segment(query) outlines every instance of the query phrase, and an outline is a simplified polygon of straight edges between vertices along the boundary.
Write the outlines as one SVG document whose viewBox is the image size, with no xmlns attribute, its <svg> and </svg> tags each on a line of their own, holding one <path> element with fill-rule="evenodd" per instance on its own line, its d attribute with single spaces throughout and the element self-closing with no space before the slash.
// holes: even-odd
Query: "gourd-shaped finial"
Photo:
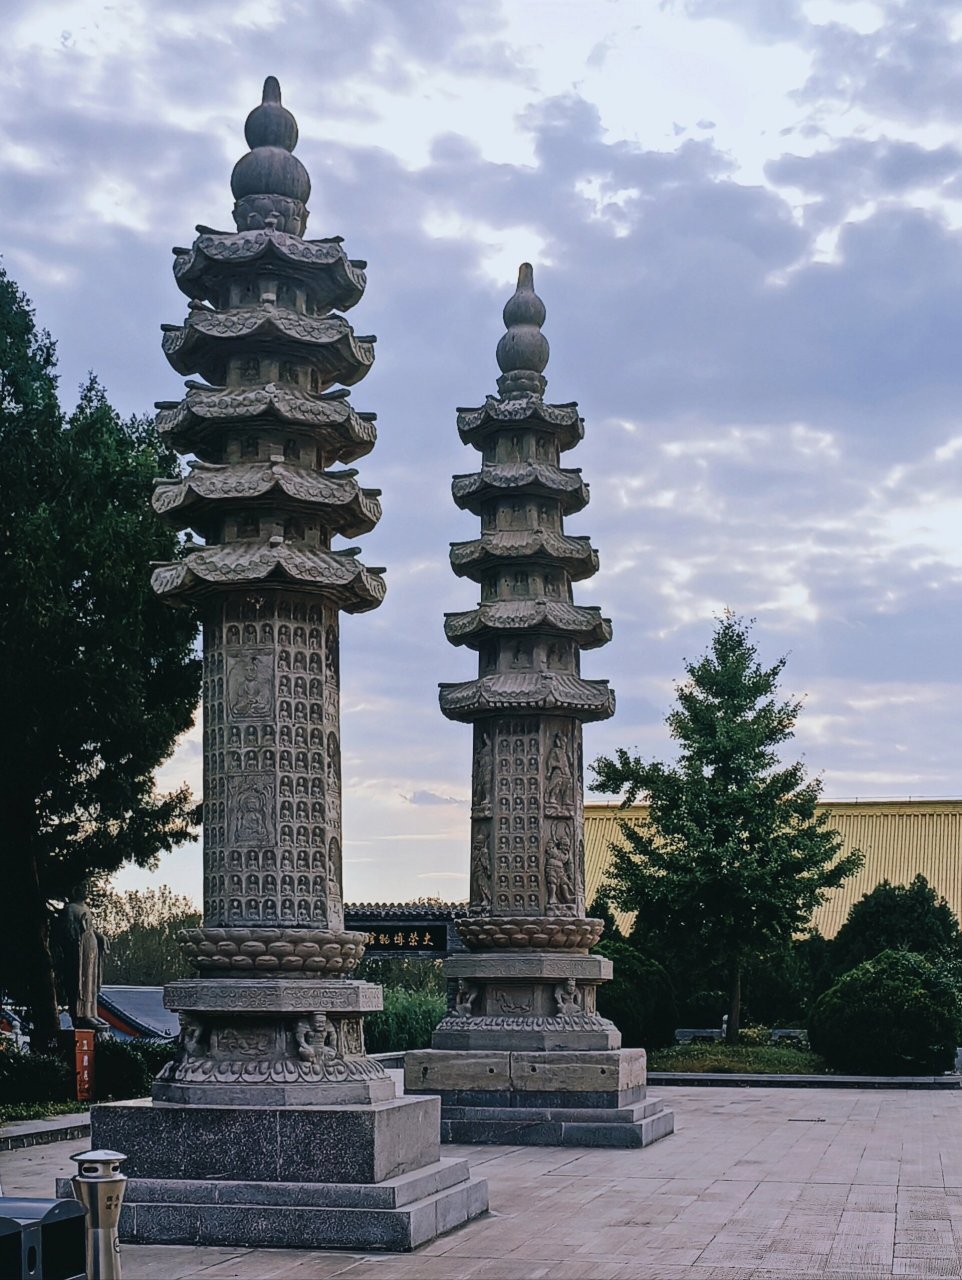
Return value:
<svg viewBox="0 0 962 1280">
<path fill-rule="evenodd" d="M 296 118 L 282 105 L 279 81 L 271 75 L 265 81 L 261 104 L 251 111 L 245 123 L 245 136 L 251 150 L 237 162 L 232 173 L 231 186 L 235 198 L 234 219 L 239 231 L 267 228 L 302 235 L 307 219 L 306 203 L 311 191 L 310 179 L 302 163 L 291 154 L 298 140 Z"/>
<path fill-rule="evenodd" d="M 506 331 L 497 345 L 497 360 L 503 375 L 498 379 L 498 387 L 503 399 L 529 394 L 542 395 L 546 387 L 546 380 L 542 375 L 549 357 L 549 343 L 540 330 L 547 314 L 544 305 L 534 289 L 532 265 L 527 262 L 520 265 L 516 291 L 504 307 L 503 315 Z"/>
</svg>

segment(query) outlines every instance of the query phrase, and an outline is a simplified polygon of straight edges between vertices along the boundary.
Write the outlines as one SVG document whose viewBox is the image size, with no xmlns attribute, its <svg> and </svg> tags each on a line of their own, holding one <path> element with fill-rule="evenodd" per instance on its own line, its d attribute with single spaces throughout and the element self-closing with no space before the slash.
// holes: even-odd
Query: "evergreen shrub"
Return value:
<svg viewBox="0 0 962 1280">
<path fill-rule="evenodd" d="M 94 1088 L 98 1100 L 122 1100 L 148 1096 L 155 1078 L 163 1066 L 175 1056 L 178 1041 L 171 1039 L 142 1039 L 120 1040 L 104 1036 L 97 1039 L 95 1046 L 95 1069 Z"/>
<path fill-rule="evenodd" d="M 809 1037 L 812 1050 L 823 1056 L 834 1070 L 851 1074 L 906 1075 L 942 1073 L 951 1069 L 962 1033 L 962 1013 L 954 985 L 929 961 L 914 952 L 888 950 L 848 972 L 816 1001 L 809 1019 Z"/>
<path fill-rule="evenodd" d="M 53 1055 L 24 1052 L 4 1046 L 0 1053 L 0 1101 L 4 1104 L 29 1104 L 70 1100 L 72 1088 L 72 1074 L 67 1062 Z"/>
<path fill-rule="evenodd" d="M 623 1047 L 653 1049 L 672 1044 L 678 1015 L 672 981 L 666 969 L 656 961 L 642 954 L 629 943 L 615 939 L 603 939 L 594 950 L 613 961 L 613 979 L 597 986 L 598 1014 L 611 1020 L 621 1030 Z"/>
<path fill-rule="evenodd" d="M 433 992 L 386 987 L 383 992 L 383 1010 L 365 1017 L 365 1042 L 368 1053 L 390 1053 L 430 1047 L 432 1033 L 446 1011 L 446 997 Z"/>
</svg>

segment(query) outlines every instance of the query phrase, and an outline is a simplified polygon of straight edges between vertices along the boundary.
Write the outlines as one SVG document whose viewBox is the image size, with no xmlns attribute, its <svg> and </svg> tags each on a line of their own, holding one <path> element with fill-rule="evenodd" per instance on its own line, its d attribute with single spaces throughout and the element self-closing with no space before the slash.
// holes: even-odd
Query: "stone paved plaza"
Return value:
<svg viewBox="0 0 962 1280">
<path fill-rule="evenodd" d="M 491 1213 L 409 1256 L 178 1247 L 125 1247 L 124 1280 L 204 1280 L 341 1277 L 357 1280 L 529 1280 L 752 1280 L 763 1277 L 959 1277 L 962 1273 L 962 1093 L 949 1091 L 672 1088 L 659 1091 L 678 1117 L 676 1135 L 644 1150 L 619 1151 L 549 1148 L 451 1147 L 444 1153 L 465 1155 L 490 1185 Z M 55 1177 L 73 1171 L 68 1156 L 83 1146 L 74 1142 L 0 1154 L 0 1174 L 6 1194 L 50 1195 Z"/>
</svg>

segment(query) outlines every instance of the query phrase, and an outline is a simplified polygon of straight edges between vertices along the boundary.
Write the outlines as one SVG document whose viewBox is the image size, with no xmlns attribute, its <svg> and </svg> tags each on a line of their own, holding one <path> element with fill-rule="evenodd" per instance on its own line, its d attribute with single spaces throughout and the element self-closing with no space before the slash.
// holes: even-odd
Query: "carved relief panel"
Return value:
<svg viewBox="0 0 962 1280">
<path fill-rule="evenodd" d="M 269 591 L 233 595 L 216 604 L 204 622 L 205 922 L 210 925 L 309 924 L 319 928 L 343 919 L 340 885 L 340 789 L 338 669 L 338 611 L 302 596 Z M 336 867 L 332 866 L 331 849 L 337 849 Z"/>
<path fill-rule="evenodd" d="M 583 917 L 585 913 L 584 878 L 582 743 L 582 726 L 578 720 L 547 716 L 542 723 L 542 740 L 544 748 L 544 828 L 543 860 L 545 879 L 545 907 L 547 915 Z"/>
<path fill-rule="evenodd" d="M 493 903 L 492 890 L 492 871 L 490 841 L 490 821 L 475 821 L 472 826 L 472 840 L 470 862 L 470 909 L 485 916 L 491 912 Z"/>
<path fill-rule="evenodd" d="M 471 908 L 499 915 L 546 916 L 584 916 L 583 817 L 581 727 L 575 719 L 557 717 L 495 719 L 475 726 L 475 777 L 471 861 Z M 484 753 L 492 751 L 491 817 L 488 821 L 480 802 L 485 793 L 478 780 Z M 493 871 L 487 906 L 483 869 L 490 864 L 493 851 Z"/>
</svg>

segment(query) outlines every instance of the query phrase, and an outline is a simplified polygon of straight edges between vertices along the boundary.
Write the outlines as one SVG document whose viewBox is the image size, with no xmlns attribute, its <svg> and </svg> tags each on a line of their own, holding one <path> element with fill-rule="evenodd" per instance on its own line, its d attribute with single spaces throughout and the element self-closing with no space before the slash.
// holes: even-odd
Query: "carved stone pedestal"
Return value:
<svg viewBox="0 0 962 1280">
<path fill-rule="evenodd" d="M 500 1144 L 626 1147 L 643 1147 L 674 1131 L 674 1117 L 658 1099 L 646 1097 L 646 1057 L 644 1049 L 568 1052 L 475 1051 L 468 1053 L 434 1049 L 410 1052 L 405 1057 L 405 1087 L 419 1094 L 437 1093 L 441 1100 L 441 1141 Z"/>
<path fill-rule="evenodd" d="M 108 1104 L 92 1110 L 93 1141 L 126 1153 L 129 1179 L 120 1238 L 139 1243 L 257 1244 L 267 1246 L 407 1250 L 487 1210 L 487 1183 L 471 1178 L 466 1161 L 440 1160 L 438 1099 L 396 1096 L 394 1080 L 364 1052 L 362 1015 L 381 1009 L 382 988 L 362 981 L 305 977 L 201 978 L 168 984 L 164 1004 L 180 1012 L 182 1028 L 180 1055 L 163 1070 L 153 1086 L 153 1104 Z"/>
<path fill-rule="evenodd" d="M 130 1172 L 120 1224 L 120 1240 L 131 1243 L 220 1245 L 408 1251 L 487 1210 L 487 1183 L 471 1177 L 466 1161 L 439 1158 L 438 1099 L 414 1097 L 350 1106 L 184 1106 L 144 1103 L 111 1103 L 92 1108 L 92 1142 L 125 1151 Z"/>
<path fill-rule="evenodd" d="M 540 1051 L 607 1050 L 620 1048 L 620 1033 L 612 1022 L 596 1014 L 596 985 L 611 978 L 612 962 L 602 957 L 551 952 L 489 953 L 454 955 L 445 962 L 445 975 L 458 981 L 456 1007 L 445 1015 L 432 1037 L 432 1047 L 443 1050 Z"/>
<path fill-rule="evenodd" d="M 336 1105 L 385 1101 L 395 1097 L 394 1085 L 379 1063 L 364 1055 L 363 1015 L 382 1008 L 382 988 L 365 982 L 297 977 L 255 980 L 216 978 L 178 981 L 165 987 L 164 1005 L 179 1011 L 182 1027 L 182 1054 L 162 1070 L 151 1092 L 155 1102 L 228 1106 Z"/>
</svg>

